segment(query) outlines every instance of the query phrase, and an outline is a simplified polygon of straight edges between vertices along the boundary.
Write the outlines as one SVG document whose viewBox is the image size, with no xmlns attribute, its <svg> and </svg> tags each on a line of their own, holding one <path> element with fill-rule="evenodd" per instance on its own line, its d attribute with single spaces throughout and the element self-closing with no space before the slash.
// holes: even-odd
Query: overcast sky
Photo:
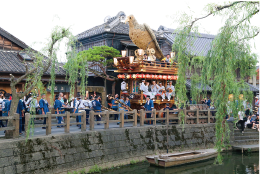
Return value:
<svg viewBox="0 0 260 174">
<path fill-rule="evenodd" d="M 99 0 L 75 0 L 71 1 L 59 0 L 21 0 L 5 1 L 1 0 L 1 12 L 0 23 L 1 27 L 27 44 L 37 50 L 42 48 L 41 42 L 46 42 L 46 38 L 48 38 L 54 26 L 59 25 L 66 27 L 71 27 L 72 34 L 76 35 L 86 30 L 103 23 L 106 16 L 115 16 L 119 11 L 123 11 L 127 15 L 133 14 L 139 23 L 146 23 L 153 29 L 157 30 L 160 25 L 170 28 L 176 28 L 178 23 L 173 23 L 172 17 L 179 12 L 184 11 L 188 12 L 191 9 L 194 13 L 194 17 L 200 17 L 204 14 L 203 9 L 208 2 L 222 3 L 219 1 L 206 1 L 192 0 L 188 1 L 180 0 L 176 1 L 172 0 L 165 1 L 165 0 L 148 1 L 144 0 L 122 0 L 118 1 L 108 0 L 103 1 Z M 219 29 L 222 25 L 221 18 L 211 17 L 204 19 L 201 23 L 200 32 L 212 34 L 217 34 Z M 260 36 L 257 36 L 255 45 L 258 51 L 254 48 L 254 52 L 260 55 Z M 64 53 L 65 49 L 60 49 L 64 52 L 60 52 L 59 56 L 59 60 L 64 61 L 66 57 Z M 259 25 L 260 19 L 259 15 L 250 23 Z"/>
</svg>

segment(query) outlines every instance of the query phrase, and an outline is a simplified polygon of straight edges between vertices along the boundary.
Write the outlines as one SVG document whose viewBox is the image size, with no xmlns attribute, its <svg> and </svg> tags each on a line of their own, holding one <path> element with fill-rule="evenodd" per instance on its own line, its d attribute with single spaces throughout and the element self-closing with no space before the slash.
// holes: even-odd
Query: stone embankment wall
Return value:
<svg viewBox="0 0 260 174">
<path fill-rule="evenodd" d="M 17 173 L 17 174 L 26 173 L 49 173 L 67 173 L 69 171 L 79 170 L 85 168 L 87 172 L 94 164 L 102 167 L 102 168 L 128 164 L 133 160 L 138 161 L 145 160 L 145 156 L 154 154 L 165 153 L 167 148 L 167 126 L 145 126 L 143 127 L 137 127 L 112 129 L 95 131 L 88 131 L 84 133 L 74 133 L 36 137 L 27 141 L 23 140 L 0 140 L 0 174 Z M 174 126 L 172 125 L 168 127 L 168 142 L 169 152 L 172 152 L 186 150 L 193 150 L 213 147 L 215 138 L 215 124 L 196 124 L 194 125 L 185 125 L 184 129 L 181 125 Z"/>
</svg>

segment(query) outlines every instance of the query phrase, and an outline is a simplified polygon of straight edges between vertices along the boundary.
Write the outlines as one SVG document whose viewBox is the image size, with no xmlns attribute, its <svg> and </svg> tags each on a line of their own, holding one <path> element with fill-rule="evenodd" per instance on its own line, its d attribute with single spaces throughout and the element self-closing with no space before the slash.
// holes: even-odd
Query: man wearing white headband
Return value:
<svg viewBox="0 0 260 174">
<path fill-rule="evenodd" d="M 170 81 L 168 86 L 166 88 L 167 92 L 166 95 L 168 99 L 169 102 L 171 98 L 171 96 L 175 96 L 175 88 L 172 84 L 172 81 Z"/>
<path fill-rule="evenodd" d="M 162 102 L 165 98 L 165 87 L 161 85 L 163 84 L 160 82 L 159 85 L 158 91 L 162 98 Z"/>
</svg>

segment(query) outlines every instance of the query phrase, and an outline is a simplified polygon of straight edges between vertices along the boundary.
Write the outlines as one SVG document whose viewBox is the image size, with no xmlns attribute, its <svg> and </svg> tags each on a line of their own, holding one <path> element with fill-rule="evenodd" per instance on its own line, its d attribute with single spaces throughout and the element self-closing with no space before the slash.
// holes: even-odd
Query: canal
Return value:
<svg viewBox="0 0 260 174">
<path fill-rule="evenodd" d="M 167 169 L 150 166 L 148 162 L 138 163 L 139 164 L 130 165 L 103 172 L 101 173 L 110 174 L 259 174 L 259 153 L 250 153 L 242 155 L 241 153 L 229 152 L 227 153 L 223 153 L 223 159 L 224 157 L 223 165 L 214 165 L 214 159 L 207 160 L 202 162 L 184 165 L 176 167 L 166 168 Z"/>
</svg>

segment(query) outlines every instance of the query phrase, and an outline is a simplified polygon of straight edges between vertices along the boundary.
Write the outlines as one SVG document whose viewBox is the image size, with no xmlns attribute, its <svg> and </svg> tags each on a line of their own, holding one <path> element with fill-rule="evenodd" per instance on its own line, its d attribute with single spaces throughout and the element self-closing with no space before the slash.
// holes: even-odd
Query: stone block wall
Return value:
<svg viewBox="0 0 260 174">
<path fill-rule="evenodd" d="M 208 148 L 212 148 L 214 146 L 215 134 L 215 124 L 199 124 L 197 125 L 187 125 L 183 128 L 181 125 L 173 126 L 175 125 L 165 126 L 151 126 L 124 128 L 113 129 L 93 131 L 88 131 L 84 133 L 74 133 L 55 135 L 40 137 L 35 137 L 27 141 L 23 140 L 0 140 L 0 173 L 3 174 L 15 173 L 19 174 L 24 173 L 66 173 L 69 171 L 79 170 L 85 168 L 87 172 L 94 164 L 102 167 L 102 168 L 128 164 L 133 160 L 138 161 L 145 160 L 145 156 L 154 154 L 166 153 L 167 145 L 170 152 Z M 167 129 L 168 131 L 168 145 L 167 142 Z"/>
</svg>

